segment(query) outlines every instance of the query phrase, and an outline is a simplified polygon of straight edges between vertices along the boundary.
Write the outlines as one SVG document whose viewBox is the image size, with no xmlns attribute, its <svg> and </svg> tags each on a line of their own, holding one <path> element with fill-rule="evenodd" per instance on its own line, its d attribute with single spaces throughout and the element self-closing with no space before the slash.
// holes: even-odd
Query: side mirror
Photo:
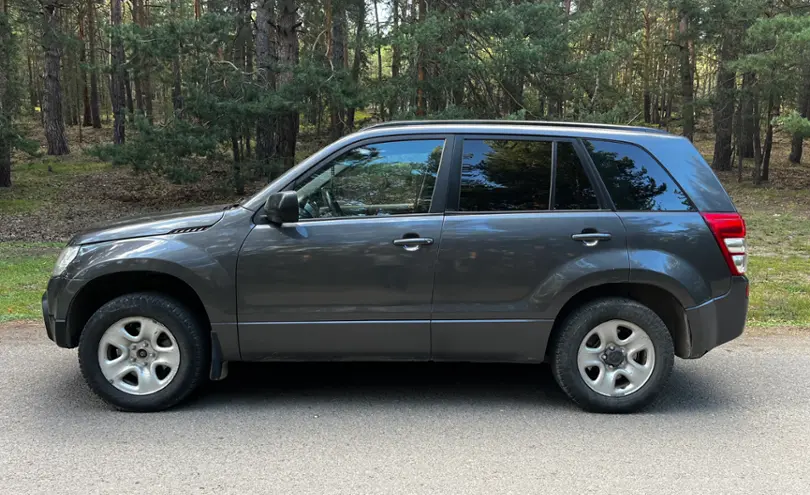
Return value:
<svg viewBox="0 0 810 495">
<path fill-rule="evenodd" d="M 293 223 L 299 221 L 299 205 L 297 195 L 295 191 L 284 191 L 271 194 L 268 198 L 265 204 L 264 209 L 268 220 L 274 224 Z"/>
</svg>

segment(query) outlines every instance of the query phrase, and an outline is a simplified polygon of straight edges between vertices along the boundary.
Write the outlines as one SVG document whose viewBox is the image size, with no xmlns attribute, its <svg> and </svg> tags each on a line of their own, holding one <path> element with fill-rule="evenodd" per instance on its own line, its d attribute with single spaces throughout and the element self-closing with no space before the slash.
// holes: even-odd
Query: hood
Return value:
<svg viewBox="0 0 810 495">
<path fill-rule="evenodd" d="M 223 217 L 225 211 L 233 205 L 217 205 L 191 208 L 169 212 L 157 213 L 125 218 L 91 227 L 78 233 L 70 240 L 69 245 L 77 245 L 174 233 L 182 233 L 177 231 L 198 229 L 202 230 L 213 225 Z"/>
</svg>

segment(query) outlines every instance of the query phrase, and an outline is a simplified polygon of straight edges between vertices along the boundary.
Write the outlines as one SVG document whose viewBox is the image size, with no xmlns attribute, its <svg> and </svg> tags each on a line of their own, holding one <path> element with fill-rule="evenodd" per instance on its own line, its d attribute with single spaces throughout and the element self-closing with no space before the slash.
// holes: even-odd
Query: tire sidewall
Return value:
<svg viewBox="0 0 810 495">
<path fill-rule="evenodd" d="M 147 294 L 133 294 L 114 299 L 103 306 L 90 318 L 81 335 L 78 354 L 82 371 L 89 385 L 104 399 L 120 409 L 146 411 L 163 409 L 169 407 L 183 398 L 194 388 L 199 380 L 201 362 L 205 360 L 205 355 L 200 342 L 199 327 L 183 306 L 163 296 Z M 143 317 L 155 320 L 166 327 L 173 335 L 180 352 L 180 365 L 172 381 L 164 388 L 152 394 L 146 395 L 137 395 L 129 394 L 116 388 L 103 376 L 98 359 L 98 352 L 100 341 L 105 331 L 116 322 L 129 317 Z"/>
<path fill-rule="evenodd" d="M 650 404 L 660 393 L 669 377 L 674 363 L 674 349 L 671 336 L 665 324 L 652 310 L 632 300 L 617 298 L 601 300 L 583 307 L 576 311 L 567 318 L 554 344 L 552 364 L 556 381 L 577 404 L 591 411 L 612 413 L 633 412 Z M 655 355 L 655 364 L 651 376 L 639 390 L 623 397 L 607 397 L 592 390 L 586 383 L 578 369 L 577 358 L 580 346 L 586 335 L 599 324 L 615 319 L 625 320 L 637 325 L 646 332 L 652 342 Z"/>
</svg>

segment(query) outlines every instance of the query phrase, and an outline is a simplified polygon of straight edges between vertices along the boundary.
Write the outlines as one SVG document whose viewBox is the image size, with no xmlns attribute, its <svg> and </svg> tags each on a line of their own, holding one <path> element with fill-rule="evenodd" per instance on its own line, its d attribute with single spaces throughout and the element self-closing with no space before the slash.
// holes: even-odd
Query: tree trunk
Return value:
<svg viewBox="0 0 810 495">
<path fill-rule="evenodd" d="M 354 56 L 351 72 L 351 76 L 352 84 L 356 91 L 359 90 L 359 81 L 361 68 L 363 64 L 362 30 L 365 23 L 365 0 L 360 0 L 356 2 L 357 16 L 355 20 L 356 26 Z M 356 108 L 353 106 L 347 109 L 347 127 L 349 132 L 354 131 L 355 119 L 355 114 Z"/>
<path fill-rule="evenodd" d="M 394 43 L 392 47 L 391 75 L 392 81 L 396 84 L 400 74 L 401 66 L 401 50 L 398 44 Z M 399 0 L 392 0 L 392 22 L 393 26 L 392 30 L 395 34 L 399 28 Z M 399 102 L 397 96 L 393 95 L 389 103 L 389 108 L 392 118 L 399 110 Z"/>
<path fill-rule="evenodd" d="M 299 45 L 297 31 L 297 8 L 294 0 L 278 0 L 278 17 L 276 38 L 278 42 L 277 46 L 279 69 L 277 80 L 279 91 L 289 87 L 293 82 L 294 70 L 299 58 Z M 277 120 L 276 143 L 276 152 L 283 161 L 284 169 L 289 169 L 294 165 L 295 153 L 299 128 L 299 114 L 297 109 L 292 108 L 281 112 Z"/>
<path fill-rule="evenodd" d="M 13 33 L 9 20 L 8 0 L 0 0 L 0 48 L 0 84 L 0 187 L 6 188 L 11 187 L 11 144 L 8 138 L 10 129 L 6 129 L 12 122 L 11 102 L 9 96 L 9 74 L 11 73 L 12 57 L 11 53 Z"/>
<path fill-rule="evenodd" d="M 33 116 L 36 111 L 35 109 L 38 105 L 38 101 L 36 87 L 34 80 L 32 63 L 30 54 L 27 54 L 26 59 L 27 57 L 28 80 L 29 100 L 30 110 Z"/>
<path fill-rule="evenodd" d="M 719 51 L 719 55 L 715 101 L 713 111 L 713 121 L 715 136 L 714 152 L 712 166 L 715 170 L 726 171 L 732 169 L 732 126 L 734 113 L 736 72 L 729 68 L 729 64 L 735 57 L 733 50 L 734 41 L 730 34 L 726 34 Z"/>
<path fill-rule="evenodd" d="M 88 83 L 87 71 L 80 67 L 81 75 L 83 110 L 83 120 L 82 125 L 87 127 L 92 126 L 92 114 L 90 106 L 90 97 Z M 87 12 L 79 21 L 79 40 L 81 44 L 80 49 L 80 64 L 85 65 L 87 60 L 84 25 L 89 12 Z"/>
<path fill-rule="evenodd" d="M 125 140 L 125 126 L 126 106 L 127 102 L 124 93 L 126 89 L 126 75 L 123 69 L 124 57 L 124 50 L 123 41 L 120 36 L 114 30 L 111 40 L 111 67 L 112 71 L 110 88 L 112 111 L 114 115 L 113 134 L 113 142 L 117 145 L 124 144 Z M 120 27 L 122 22 L 122 0 L 112 0 L 111 7 L 111 23 L 114 29 Z"/>
<path fill-rule="evenodd" d="M 142 57 L 138 54 L 137 49 L 131 54 L 130 62 L 135 64 L 133 68 L 133 78 L 135 94 L 135 105 L 138 111 L 142 114 L 146 114 L 142 77 L 141 76 L 142 69 L 141 68 Z M 131 0 L 132 7 L 131 10 L 133 23 L 143 28 L 143 4 L 144 0 Z"/>
<path fill-rule="evenodd" d="M 690 54 L 689 31 L 689 20 L 687 12 L 681 10 L 680 17 L 679 31 L 681 36 L 680 43 L 680 74 L 681 86 L 682 106 L 681 110 L 683 123 L 683 136 L 692 141 L 694 138 L 694 124 L 693 81 L 692 64 Z"/>
<path fill-rule="evenodd" d="M 754 158 L 754 100 L 755 96 L 753 90 L 755 79 L 754 73 L 748 72 L 743 74 L 742 82 L 741 101 L 742 111 L 742 131 L 743 135 L 742 142 L 743 158 Z"/>
<path fill-rule="evenodd" d="M 735 124 L 735 130 L 737 149 L 737 178 L 738 182 L 742 182 L 743 178 L 744 139 L 743 110 L 743 101 L 741 99 L 738 105 L 737 116 Z"/>
<path fill-rule="evenodd" d="M 59 4 L 55 1 L 49 0 L 41 5 L 45 21 L 45 33 L 43 39 L 45 54 L 45 68 L 44 73 L 45 91 L 43 105 L 44 126 L 49 155 L 61 155 L 68 154 L 69 150 L 64 128 L 61 80 L 61 57 L 59 35 Z"/>
<path fill-rule="evenodd" d="M 87 0 L 87 18 L 89 45 L 89 63 L 91 67 L 89 76 L 90 88 L 90 110 L 92 127 L 101 129 L 100 109 L 98 79 L 96 68 L 96 53 L 95 4 L 94 0 Z"/>
<path fill-rule="evenodd" d="M 425 63 L 425 47 L 421 45 L 417 47 L 417 87 L 416 110 L 416 116 L 424 116 L 426 112 L 425 109 L 425 95 L 424 95 L 426 76 Z M 426 12 L 426 0 L 416 0 L 418 7 L 418 22 L 421 23 L 425 20 Z"/>
<path fill-rule="evenodd" d="M 176 115 L 179 115 L 182 110 L 183 105 L 182 90 L 182 79 L 179 52 L 180 54 L 180 46 L 175 47 L 176 53 L 172 60 L 172 79 L 173 83 L 172 88 L 172 98 L 173 108 Z M 177 0 L 171 0 L 170 7 L 172 18 L 176 23 L 179 19 L 177 4 Z"/>
<path fill-rule="evenodd" d="M 201 10 L 202 12 L 201 5 L 201 0 L 194 0 L 194 7 L 195 19 L 197 19 L 198 20 L 201 16 Z"/>
<path fill-rule="evenodd" d="M 652 109 L 652 102 L 650 86 L 651 84 L 651 42 L 652 16 L 647 7 L 642 12 L 644 23 L 644 41 L 643 72 L 643 116 L 645 124 L 653 122 Z"/>
<path fill-rule="evenodd" d="M 332 21 L 330 52 L 332 69 L 333 71 L 342 72 L 344 68 L 345 62 L 344 56 L 345 52 L 346 18 L 344 0 L 332 0 L 332 11 L 331 15 Z M 338 95 L 333 95 L 330 102 L 330 136 L 334 141 L 343 135 L 345 131 L 345 113 L 344 106 Z"/>
<path fill-rule="evenodd" d="M 257 78 L 258 84 L 267 91 L 275 91 L 275 65 L 273 61 L 274 53 L 274 43 L 271 47 L 271 39 L 277 34 L 273 28 L 274 6 L 274 0 L 260 0 L 256 7 L 256 18 L 255 55 Z M 256 156 L 267 164 L 275 153 L 273 119 L 269 114 L 258 119 L 256 126 Z"/>
<path fill-rule="evenodd" d="M 763 158 L 761 174 L 761 180 L 766 183 L 769 179 L 769 167 L 773 141 L 773 125 L 772 121 L 779 116 L 779 112 L 780 102 L 772 95 L 770 95 L 768 101 L 766 137 L 763 152 Z"/>
<path fill-rule="evenodd" d="M 382 48 L 381 31 L 379 17 L 378 2 L 377 0 L 373 0 L 374 13 L 375 17 L 375 23 L 377 40 L 376 40 L 377 66 L 377 80 L 378 86 L 382 87 Z M 379 116 L 380 120 L 385 120 L 385 115 L 384 100 L 382 97 L 379 102 Z"/>
<path fill-rule="evenodd" d="M 806 62 L 804 67 L 802 79 L 799 90 L 798 109 L 802 117 L 807 118 L 810 116 L 810 62 Z M 803 138 L 801 134 L 796 133 L 792 138 L 789 160 L 794 163 L 800 163 L 802 158 Z"/>
</svg>

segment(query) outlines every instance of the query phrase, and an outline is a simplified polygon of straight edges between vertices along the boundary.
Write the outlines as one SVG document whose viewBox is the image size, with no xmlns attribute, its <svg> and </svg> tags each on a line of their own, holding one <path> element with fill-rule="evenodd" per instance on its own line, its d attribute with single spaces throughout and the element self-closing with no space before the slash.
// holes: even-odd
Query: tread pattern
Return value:
<svg viewBox="0 0 810 495">
<path fill-rule="evenodd" d="M 109 301 L 94 313 L 87 323 L 80 336 L 78 357 L 81 372 L 85 380 L 94 392 L 107 402 L 122 411 L 137 411 L 141 412 L 158 411 L 170 408 L 183 401 L 205 381 L 209 356 L 207 334 L 200 323 L 186 307 L 172 298 L 156 292 L 142 292 L 124 295 Z M 135 315 L 150 317 L 160 321 L 170 329 L 178 342 L 181 352 L 181 365 L 173 381 L 165 388 L 153 394 L 142 396 L 134 396 L 121 391 L 109 384 L 102 374 L 97 362 L 97 346 L 102 333 L 112 324 L 122 318 Z"/>
</svg>

